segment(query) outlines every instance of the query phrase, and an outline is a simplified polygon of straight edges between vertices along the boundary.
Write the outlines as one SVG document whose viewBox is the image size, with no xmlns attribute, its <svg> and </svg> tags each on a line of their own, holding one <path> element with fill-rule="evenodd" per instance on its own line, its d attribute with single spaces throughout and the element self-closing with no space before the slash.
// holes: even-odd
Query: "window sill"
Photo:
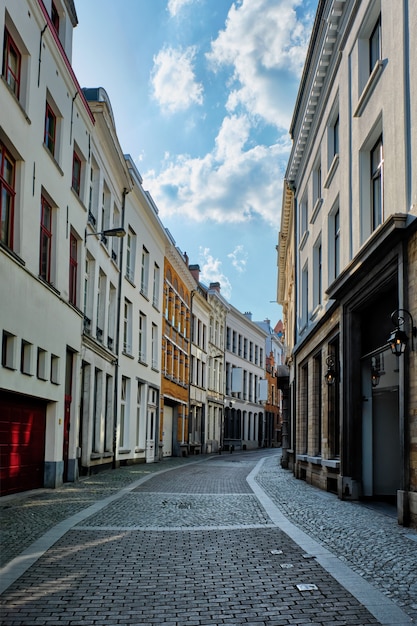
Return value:
<svg viewBox="0 0 417 626">
<path fill-rule="evenodd" d="M 130 353 L 127 352 L 123 350 L 122 352 L 123 356 L 127 357 L 128 358 L 133 360 L 134 358 L 134 356 Z"/>
<path fill-rule="evenodd" d="M 5 243 L 0 242 L 0 250 L 1 250 L 15 261 L 24 267 L 26 264 L 24 260 L 15 252 L 10 248 L 4 244 Z"/>
<path fill-rule="evenodd" d="M 302 251 L 307 241 L 309 235 L 309 231 L 307 229 L 303 234 L 300 241 L 299 246 L 299 250 Z"/>
<path fill-rule="evenodd" d="M 339 154 L 335 154 L 334 156 L 324 183 L 324 187 L 325 189 L 329 189 L 335 173 L 338 167 L 339 163 Z"/>
<path fill-rule="evenodd" d="M 362 114 L 373 92 L 381 74 L 384 68 L 384 61 L 379 60 L 375 65 L 363 90 L 358 102 L 356 109 L 353 114 L 353 117 L 360 117 Z"/>
<path fill-rule="evenodd" d="M 311 219 L 310 222 L 310 224 L 314 224 L 320 211 L 321 207 L 323 203 L 323 200 L 320 196 L 316 201 L 314 205 L 314 206 Z"/>
<path fill-rule="evenodd" d="M 11 88 L 5 79 L 3 75 L 2 74 L 1 79 L 2 81 L 11 95 L 18 107 L 19 107 L 20 111 L 28 124 L 31 124 L 31 121 L 26 112 L 23 106 L 12 89 Z"/>
<path fill-rule="evenodd" d="M 45 143 L 43 143 L 44 150 L 45 150 L 49 157 L 52 161 L 56 167 L 62 177 L 64 176 L 64 173 L 54 156 L 49 149 Z"/>
</svg>

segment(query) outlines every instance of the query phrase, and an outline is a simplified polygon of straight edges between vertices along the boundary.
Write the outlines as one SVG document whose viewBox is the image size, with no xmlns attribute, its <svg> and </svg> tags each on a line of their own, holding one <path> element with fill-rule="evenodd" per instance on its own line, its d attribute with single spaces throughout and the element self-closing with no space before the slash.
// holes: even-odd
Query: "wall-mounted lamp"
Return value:
<svg viewBox="0 0 417 626">
<path fill-rule="evenodd" d="M 371 372 L 371 379 L 372 387 L 376 387 L 379 385 L 380 379 L 380 372 L 376 367 L 372 367 Z"/>
<path fill-rule="evenodd" d="M 336 380 L 336 373 L 335 362 L 333 356 L 329 355 L 326 359 L 327 370 L 325 376 L 325 378 L 326 382 L 329 386 L 334 384 Z"/>
<path fill-rule="evenodd" d="M 391 314 L 391 319 L 395 327 L 388 340 L 388 344 L 390 345 L 392 353 L 398 357 L 404 353 L 408 342 L 408 336 L 405 331 L 399 329 L 404 325 L 405 321 L 403 314 L 407 315 L 410 321 L 411 339 L 411 350 L 414 351 L 414 344 L 413 337 L 417 337 L 417 329 L 414 325 L 413 317 L 409 311 L 405 309 L 398 309 Z"/>
<path fill-rule="evenodd" d="M 127 234 L 126 233 L 125 229 L 121 227 L 116 227 L 118 228 L 107 229 L 99 232 L 95 232 L 89 233 L 85 232 L 85 239 L 89 236 L 96 235 L 94 236 L 111 237 L 116 237 L 120 238 L 125 236 Z"/>
</svg>

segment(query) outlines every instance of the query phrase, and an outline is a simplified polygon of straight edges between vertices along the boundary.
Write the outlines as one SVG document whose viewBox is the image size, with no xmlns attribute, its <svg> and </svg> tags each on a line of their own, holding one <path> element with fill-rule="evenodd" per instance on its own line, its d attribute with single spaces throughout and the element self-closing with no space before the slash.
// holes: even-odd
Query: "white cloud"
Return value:
<svg viewBox="0 0 417 626">
<path fill-rule="evenodd" d="M 219 259 L 215 259 L 211 254 L 209 248 L 200 248 L 200 279 L 202 283 L 208 286 L 212 282 L 219 282 L 221 287 L 221 294 L 228 300 L 230 300 L 232 292 L 232 287 L 230 281 L 223 272 L 221 267 L 222 263 Z"/>
<path fill-rule="evenodd" d="M 178 15 L 178 14 L 184 6 L 191 4 L 195 1 L 193 0 L 169 0 L 168 3 L 167 9 L 172 17 L 174 17 Z"/>
<path fill-rule="evenodd" d="M 297 15 L 296 8 L 302 4 L 302 0 L 244 0 L 233 4 L 229 12 L 225 28 L 213 42 L 211 50 L 207 57 L 213 68 L 227 66 L 232 68 L 235 87 L 229 95 L 227 107 L 230 112 L 236 111 L 240 104 L 251 114 L 260 116 L 269 123 L 285 129 L 289 127 L 292 108 L 291 79 L 296 90 L 305 59 L 313 16 L 308 14 L 301 22 Z"/>
<path fill-rule="evenodd" d="M 167 112 L 173 113 L 186 110 L 193 104 L 201 105 L 203 102 L 203 88 L 202 84 L 196 81 L 193 65 L 195 54 L 195 48 L 190 47 L 183 51 L 169 47 L 162 50 L 154 57 L 154 65 L 151 76 L 151 82 L 154 96 L 163 110 Z"/>
<path fill-rule="evenodd" d="M 250 220 L 255 216 L 259 216 L 274 227 L 278 227 L 280 206 L 280 197 L 284 172 L 280 170 L 280 166 L 288 157 L 290 146 L 287 138 L 270 146 L 260 145 L 248 148 L 249 130 L 249 122 L 245 116 L 234 116 L 224 120 L 216 139 L 213 151 L 200 158 L 191 158 L 184 154 L 165 162 L 163 171 L 158 174 L 151 170 L 144 174 L 144 179 L 159 207 L 162 219 L 168 216 L 182 215 L 191 220 L 202 221 L 208 219 L 220 222 L 236 223 Z"/>
<path fill-rule="evenodd" d="M 231 259 L 233 267 L 240 273 L 244 272 L 246 268 L 247 258 L 247 254 L 244 249 L 243 245 L 239 245 L 235 247 L 233 252 L 226 255 Z"/>
</svg>

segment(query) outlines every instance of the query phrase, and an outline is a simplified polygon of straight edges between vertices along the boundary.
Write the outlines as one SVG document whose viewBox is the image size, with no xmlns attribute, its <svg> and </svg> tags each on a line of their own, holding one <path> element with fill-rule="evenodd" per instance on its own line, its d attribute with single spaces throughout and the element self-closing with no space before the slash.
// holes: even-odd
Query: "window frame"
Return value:
<svg viewBox="0 0 417 626">
<path fill-rule="evenodd" d="M 78 242 L 77 238 L 72 231 L 70 234 L 69 259 L 69 301 L 73 306 L 77 306 L 78 276 Z"/>
<path fill-rule="evenodd" d="M 51 284 L 52 256 L 53 223 L 53 207 L 43 194 L 41 196 L 41 210 L 40 233 L 39 265 L 39 276 L 48 283 Z M 48 220 L 45 219 L 46 209 L 48 209 Z M 43 268 L 45 264 L 45 271 Z M 48 224 L 44 223 L 47 221 Z"/>
<path fill-rule="evenodd" d="M 14 240 L 15 199 L 16 193 L 15 189 L 16 177 L 16 162 L 12 155 L 0 139 L 0 241 L 10 249 L 13 250 Z M 5 161 L 11 165 L 11 181 L 7 180 L 5 176 Z M 7 226 L 3 229 L 3 215 L 6 212 L 3 204 L 5 197 L 7 206 Z M 6 231 L 7 228 L 7 236 L 3 236 L 3 230 Z"/>
<path fill-rule="evenodd" d="M 4 35 L 3 58 L 3 63 L 2 74 L 7 84 L 18 100 L 20 99 L 21 80 L 22 60 L 22 54 L 14 39 L 7 28 L 5 27 Z M 16 54 L 17 64 L 16 73 L 12 68 L 10 62 L 11 52 L 12 48 Z M 9 73 L 13 77 L 14 82 L 12 85 L 9 79 Z"/>
<path fill-rule="evenodd" d="M 72 188 L 79 198 L 80 197 L 81 191 L 81 178 L 82 164 L 82 160 L 78 152 L 74 149 L 73 153 L 72 170 Z M 77 170 L 76 168 L 77 165 Z"/>
<path fill-rule="evenodd" d="M 384 162 L 383 139 L 382 133 L 373 146 L 370 151 L 370 202 L 371 224 L 371 232 L 373 232 L 378 226 L 382 224 L 384 218 L 383 201 L 383 176 Z M 374 155 L 379 151 L 379 161 L 374 168 Z M 375 192 L 378 188 L 378 193 Z"/>
<path fill-rule="evenodd" d="M 53 0 L 52 0 L 51 5 L 51 21 L 58 36 L 59 36 L 60 24 L 60 16 L 56 5 Z"/>
<path fill-rule="evenodd" d="M 45 113 L 44 140 L 44 144 L 52 156 L 55 158 L 56 149 L 57 145 L 57 116 L 53 109 L 47 100 L 46 104 Z M 48 131 L 52 120 L 53 122 L 53 132 L 51 133 Z"/>
</svg>

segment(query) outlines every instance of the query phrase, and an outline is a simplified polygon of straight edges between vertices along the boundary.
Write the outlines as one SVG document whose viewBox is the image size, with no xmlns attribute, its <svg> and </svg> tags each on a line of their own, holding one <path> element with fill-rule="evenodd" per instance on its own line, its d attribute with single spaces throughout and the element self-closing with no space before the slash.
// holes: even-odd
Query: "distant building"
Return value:
<svg viewBox="0 0 417 626">
<path fill-rule="evenodd" d="M 264 446 L 267 439 L 265 412 L 262 402 L 267 402 L 267 392 L 265 374 L 265 346 L 266 332 L 261 329 L 252 321 L 250 312 L 243 314 L 230 305 L 226 318 L 226 379 L 223 447 L 227 449 L 252 449 Z"/>
</svg>

